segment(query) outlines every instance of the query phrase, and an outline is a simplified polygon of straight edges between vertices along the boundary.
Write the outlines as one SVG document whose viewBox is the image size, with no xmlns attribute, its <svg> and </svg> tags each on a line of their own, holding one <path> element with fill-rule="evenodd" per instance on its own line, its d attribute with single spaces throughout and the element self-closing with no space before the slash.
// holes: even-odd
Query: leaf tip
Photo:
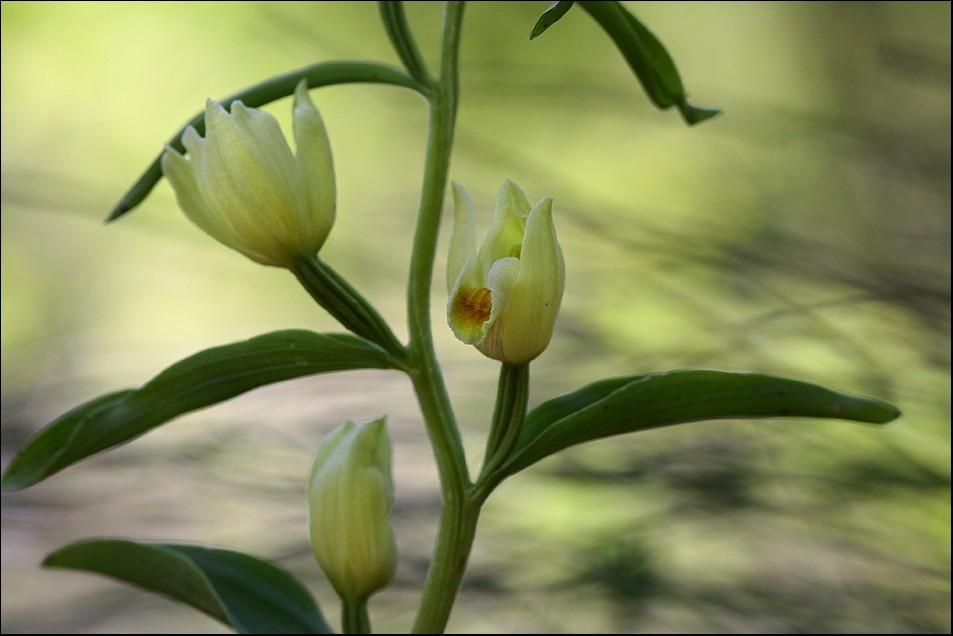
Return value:
<svg viewBox="0 0 953 636">
<path fill-rule="evenodd" d="M 831 407 L 831 417 L 879 425 L 889 424 L 899 418 L 902 414 L 899 408 L 889 403 L 874 398 L 842 395 L 840 399 L 836 400 Z"/>
<path fill-rule="evenodd" d="M 557 0 L 541 14 L 533 28 L 529 38 L 531 41 L 537 38 L 551 26 L 565 15 L 574 4 L 573 0 Z"/>
<path fill-rule="evenodd" d="M 896 420 L 902 416 L 902 411 L 895 406 L 888 403 L 880 403 L 877 405 L 879 409 L 876 415 L 876 419 L 870 422 L 876 424 L 887 424 Z"/>
<path fill-rule="evenodd" d="M 680 109 L 686 122 L 691 126 L 710 120 L 721 115 L 722 111 L 716 108 L 698 107 L 692 106 L 686 103 Z"/>
<path fill-rule="evenodd" d="M 129 212 L 134 206 L 128 204 L 125 198 L 112 209 L 104 221 L 104 224 L 109 224 L 117 220 L 122 216 Z"/>
</svg>

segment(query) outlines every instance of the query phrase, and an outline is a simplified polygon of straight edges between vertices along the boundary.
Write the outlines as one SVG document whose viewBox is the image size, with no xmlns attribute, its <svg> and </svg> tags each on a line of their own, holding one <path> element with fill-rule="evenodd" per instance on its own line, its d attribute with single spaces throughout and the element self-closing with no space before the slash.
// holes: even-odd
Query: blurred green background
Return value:
<svg viewBox="0 0 953 636">
<path fill-rule="evenodd" d="M 533 365 L 531 405 L 607 376 L 689 367 L 775 373 L 893 401 L 905 417 L 883 428 L 831 421 L 724 421 L 692 424 L 594 443 L 562 453 L 505 482 L 487 506 L 449 630 L 459 632 L 950 632 L 950 3 L 628 3 L 673 54 L 694 104 L 722 107 L 725 116 L 694 129 L 651 106 L 612 43 L 578 7 L 533 43 L 527 35 L 547 2 L 469 5 L 463 38 L 461 107 L 451 175 L 474 196 L 480 236 L 487 229 L 497 188 L 506 177 L 518 181 L 532 202 L 551 195 L 568 270 L 565 298 L 551 346 Z M 2 3 L 2 465 L 31 434 L 62 412 L 105 391 L 136 385 L 194 351 L 286 327 L 340 330 L 286 272 L 258 266 L 197 231 L 177 209 L 166 182 L 133 214 L 104 228 L 105 215 L 178 127 L 205 104 L 272 75 L 325 59 L 362 58 L 397 63 L 372 3 Z M 304 482 L 313 452 L 326 432 L 346 420 L 390 414 L 398 488 L 394 513 L 401 555 L 396 581 L 370 603 L 376 631 L 407 631 L 413 619 L 435 532 L 439 501 L 433 459 L 408 382 L 396 373 L 370 371 L 309 378 L 265 388 L 189 416 L 2 500 L 2 631 L 7 632 L 221 632 L 223 626 L 191 610 L 98 577 L 38 568 L 45 553 L 91 535 L 195 542 L 241 549 L 276 560 L 307 582 L 335 626 L 338 602 L 311 557 L 305 530 Z M 403 296 L 422 168 L 426 116 L 422 100 L 406 90 L 378 86 L 341 86 L 311 92 L 329 127 L 339 183 L 338 220 L 321 255 L 377 305 L 402 337 L 406 334 Z M 435 275 L 433 319 L 438 350 L 475 471 L 491 412 L 498 365 L 454 340 L 444 320 L 445 225 Z M 429 61 L 434 61 L 441 5 L 408 3 L 406 11 Z M 289 131 L 290 99 L 268 106 Z"/>
</svg>

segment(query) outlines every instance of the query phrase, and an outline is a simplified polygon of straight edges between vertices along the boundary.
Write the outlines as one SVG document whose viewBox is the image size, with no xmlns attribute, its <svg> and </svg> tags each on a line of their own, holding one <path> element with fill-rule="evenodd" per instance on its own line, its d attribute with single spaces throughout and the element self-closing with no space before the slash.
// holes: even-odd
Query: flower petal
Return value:
<svg viewBox="0 0 953 636">
<path fill-rule="evenodd" d="M 211 101 L 207 108 L 207 133 L 203 160 L 197 167 L 197 182 L 211 210 L 232 228 L 234 234 L 243 237 L 259 254 L 288 254 L 288 237 L 299 235 L 301 230 L 299 220 L 307 203 L 301 184 L 300 171 L 276 120 L 266 112 L 245 107 L 240 101 L 235 101 L 230 115 L 218 104 Z M 284 265 L 269 258 L 267 264 Z"/>
<path fill-rule="evenodd" d="M 490 315 L 483 327 L 484 338 L 478 345 L 478 349 L 487 355 L 496 359 L 502 359 L 504 326 L 506 315 L 506 309 L 509 305 L 518 280 L 522 265 L 521 260 L 515 257 L 510 257 L 497 260 L 489 272 L 487 285 L 491 292 L 492 303 Z"/>
<path fill-rule="evenodd" d="M 447 270 L 447 284 L 448 294 L 452 291 L 467 262 L 476 256 L 476 239 L 474 206 L 469 194 L 463 186 L 456 182 L 452 182 L 454 202 L 454 224 L 451 239 Z M 476 271 L 477 278 L 482 279 L 482 272 Z M 477 282 L 473 280 L 471 284 Z"/>
<path fill-rule="evenodd" d="M 511 180 L 507 179 L 501 186 L 498 192 L 496 207 L 494 213 L 494 217 L 499 213 L 500 209 L 507 206 L 511 207 L 518 216 L 525 219 L 531 211 L 531 207 L 527 198 L 520 186 Z"/>
<path fill-rule="evenodd" d="M 483 271 L 488 272 L 493 263 L 502 258 L 513 257 L 520 258 L 520 247 L 524 231 L 527 214 L 530 210 L 525 196 L 518 186 L 508 179 L 499 189 L 493 221 L 482 246 L 479 255 Z"/>
<path fill-rule="evenodd" d="M 260 263 L 265 257 L 259 254 L 235 233 L 230 225 L 208 206 L 207 202 L 197 181 L 196 166 L 200 164 L 204 151 L 204 141 L 191 126 L 184 135 L 184 144 L 194 156 L 184 157 L 168 144 L 160 162 L 163 173 L 173 186 L 178 204 L 192 222 L 215 239 L 232 248 L 239 250 Z"/>
<path fill-rule="evenodd" d="M 485 338 L 487 326 L 492 310 L 492 293 L 490 289 L 481 285 L 467 284 L 467 279 L 472 277 L 467 275 L 467 270 L 473 268 L 474 259 L 470 259 L 466 265 L 448 299 L 447 313 L 448 323 L 455 336 L 466 344 L 477 344 Z"/>
<path fill-rule="evenodd" d="M 319 112 L 310 99 L 306 80 L 302 79 L 296 87 L 294 95 L 293 122 L 296 150 L 296 157 L 307 198 L 306 217 L 299 220 L 302 228 L 309 234 L 301 237 L 302 249 L 309 250 L 313 246 L 321 247 L 327 237 L 333 224 L 336 201 L 335 178 L 330 144 L 324 124 Z"/>
<path fill-rule="evenodd" d="M 515 364 L 526 363 L 539 355 L 548 345 L 561 301 L 565 281 L 564 261 L 561 249 L 557 241 L 552 216 L 552 198 L 546 197 L 536 204 L 528 217 L 522 245 L 522 252 L 518 279 L 513 288 L 503 313 L 502 320 L 506 325 L 502 339 L 502 349 L 506 360 Z"/>
</svg>

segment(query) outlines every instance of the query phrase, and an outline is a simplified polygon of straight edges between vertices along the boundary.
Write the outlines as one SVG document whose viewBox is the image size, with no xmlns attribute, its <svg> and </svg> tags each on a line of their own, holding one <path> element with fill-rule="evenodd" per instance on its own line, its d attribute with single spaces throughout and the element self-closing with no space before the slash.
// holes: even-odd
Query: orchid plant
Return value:
<svg viewBox="0 0 953 636">
<path fill-rule="evenodd" d="M 459 55 L 464 2 L 445 3 L 438 68 L 430 69 L 419 51 L 400 2 L 380 2 L 380 16 L 404 68 L 371 61 L 325 61 L 266 80 L 218 102 L 209 100 L 206 109 L 175 135 L 108 217 L 113 222 L 137 207 L 164 175 L 171 183 L 182 211 L 205 233 L 257 263 L 289 269 L 312 298 L 351 333 L 285 330 L 206 350 L 175 363 L 138 388 L 120 390 L 93 399 L 64 414 L 34 435 L 10 462 L 1 480 L 4 491 L 24 489 L 86 458 L 131 440 L 181 415 L 226 400 L 263 385 L 309 375 L 365 368 L 394 370 L 410 377 L 437 463 L 443 501 L 439 530 L 413 631 L 438 634 L 445 629 L 464 573 L 483 505 L 500 482 L 562 449 L 592 440 L 686 422 L 720 418 L 815 417 L 883 424 L 900 416 L 897 408 L 874 399 L 843 394 L 801 381 L 764 375 L 684 370 L 600 379 L 571 393 L 550 398 L 528 412 L 529 367 L 552 339 L 567 275 L 557 232 L 559 191 L 533 204 L 513 180 L 502 183 L 487 236 L 478 248 L 476 226 L 490 220 L 475 208 L 464 186 L 453 182 L 454 223 L 446 276 L 448 325 L 458 339 L 501 363 L 499 387 L 482 466 L 473 479 L 436 354 L 430 320 L 431 285 L 442 210 L 445 203 L 459 94 Z M 427 103 L 429 123 L 423 181 L 407 286 L 408 343 L 402 342 L 375 308 L 319 255 L 336 215 L 334 166 L 325 125 L 308 92 L 327 85 L 374 82 L 417 92 Z M 231 550 L 115 539 L 92 539 L 61 548 L 48 556 L 43 565 L 98 572 L 184 602 L 241 632 L 331 633 L 331 628 L 310 593 L 289 572 L 263 559 Z M 388 517 L 395 496 L 386 417 L 362 424 L 349 422 L 331 432 L 316 454 L 307 486 L 311 545 L 316 559 L 342 601 L 342 632 L 369 633 L 368 598 L 392 581 L 398 558 L 394 533 Z M 619 2 L 578 2 L 614 42 L 653 103 L 663 110 L 675 107 L 689 126 L 714 118 L 720 111 L 690 105 L 674 62 L 658 39 Z M 293 94 L 294 153 L 274 118 L 256 107 Z M 534 39 L 565 15 L 575 3 L 558 1 L 528 30 Z"/>
</svg>

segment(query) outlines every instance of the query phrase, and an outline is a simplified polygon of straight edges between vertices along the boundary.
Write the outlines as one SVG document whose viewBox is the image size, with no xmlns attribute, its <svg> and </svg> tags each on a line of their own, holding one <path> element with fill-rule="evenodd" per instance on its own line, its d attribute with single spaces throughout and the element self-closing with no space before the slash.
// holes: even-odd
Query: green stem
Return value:
<svg viewBox="0 0 953 636">
<path fill-rule="evenodd" d="M 347 634 L 371 634 L 370 622 L 367 607 L 367 598 L 359 599 L 352 599 L 342 598 L 342 604 L 341 608 L 342 616 L 342 633 Z"/>
<path fill-rule="evenodd" d="M 485 499 L 499 480 L 493 481 L 493 474 L 512 449 L 515 443 L 527 411 L 529 388 L 529 364 L 517 365 L 503 363 L 500 372 L 497 400 L 481 473 L 476 483 L 476 492 L 480 500 Z"/>
<path fill-rule="evenodd" d="M 371 304 L 342 277 L 328 265 L 315 256 L 313 258 L 301 261 L 291 270 L 315 301 L 325 309 L 344 326 L 356 334 L 373 342 L 395 357 L 402 367 L 407 353 L 386 322 Z"/>
<path fill-rule="evenodd" d="M 430 297 L 437 238 L 448 176 L 459 90 L 458 70 L 460 34 L 464 8 L 464 2 L 446 2 L 443 21 L 440 58 L 440 78 L 430 99 L 428 139 L 422 194 L 415 236 L 408 288 L 408 323 L 413 370 L 410 374 L 434 451 L 441 484 L 443 503 L 439 531 L 419 610 L 413 630 L 419 633 L 443 633 L 466 565 L 476 528 L 480 504 L 470 496 L 471 485 L 462 443 L 434 350 L 430 319 Z"/>
<path fill-rule="evenodd" d="M 425 584 L 424 593 L 412 631 L 419 634 L 443 634 L 465 572 L 470 551 L 475 537 L 479 516 L 483 501 L 465 495 L 459 502 L 450 502 L 445 499 L 433 558 Z"/>
<path fill-rule="evenodd" d="M 434 81 L 421 54 L 411 31 L 404 12 L 403 3 L 399 1 L 389 0 L 378 2 L 379 9 L 383 23 L 390 39 L 403 63 L 413 77 L 429 88 L 434 86 Z"/>
</svg>

